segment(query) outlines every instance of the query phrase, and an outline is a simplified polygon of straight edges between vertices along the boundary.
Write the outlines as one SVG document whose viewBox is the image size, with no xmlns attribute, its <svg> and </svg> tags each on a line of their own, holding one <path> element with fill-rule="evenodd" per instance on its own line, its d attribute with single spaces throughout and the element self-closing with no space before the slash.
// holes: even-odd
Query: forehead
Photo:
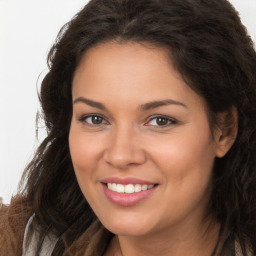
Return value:
<svg viewBox="0 0 256 256">
<path fill-rule="evenodd" d="M 96 46 L 88 50 L 82 58 L 76 70 L 73 82 L 73 97 L 84 96 L 93 98 L 98 101 L 107 101 L 107 99 L 117 99 L 126 101 L 131 100 L 149 101 L 164 99 L 170 96 L 173 100 L 184 101 L 194 101 L 198 102 L 198 95 L 190 89 L 173 66 L 171 59 L 171 54 L 164 48 L 156 47 L 149 44 L 107 42 Z"/>
<path fill-rule="evenodd" d="M 127 42 L 123 42 L 109 41 L 110 42 L 101 43 L 87 50 L 82 57 L 80 62 L 76 70 L 75 74 L 78 72 L 83 72 L 85 68 L 93 68 L 96 66 L 103 65 L 115 68 L 111 71 L 116 71 L 117 68 L 122 69 L 127 69 L 131 70 L 133 67 L 137 69 L 140 64 L 144 64 L 139 67 L 145 69 L 150 68 L 150 64 L 154 63 L 168 66 L 172 64 L 169 52 L 166 48 L 153 46 L 152 44 L 146 43 Z M 145 59 L 147 63 L 143 62 Z M 136 62 L 138 65 L 134 66 Z M 101 70 L 102 72 L 105 70 Z"/>
</svg>

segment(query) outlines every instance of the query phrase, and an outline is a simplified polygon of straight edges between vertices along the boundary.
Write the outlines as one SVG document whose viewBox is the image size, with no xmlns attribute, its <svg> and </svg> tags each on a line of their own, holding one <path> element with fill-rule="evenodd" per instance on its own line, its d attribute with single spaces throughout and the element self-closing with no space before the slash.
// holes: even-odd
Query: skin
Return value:
<svg viewBox="0 0 256 256">
<path fill-rule="evenodd" d="M 206 112 L 206 105 L 203 99 L 188 87 L 174 68 L 165 49 L 157 48 L 147 44 L 107 42 L 89 49 L 83 57 L 75 73 L 72 90 L 73 100 L 73 116 L 71 124 L 69 140 L 71 155 L 77 179 L 82 191 L 95 213 L 106 228 L 117 235 L 108 248 L 106 255 L 122 255 L 120 249 L 124 255 L 200 255 L 204 256 L 212 254 L 218 238 L 219 226 L 211 216 L 205 219 L 206 208 L 211 190 L 211 176 L 215 156 L 222 157 L 231 146 L 221 129 L 216 129 L 213 136 Z M 132 206 L 122 206 L 112 203 L 103 192 L 101 180 L 108 177 L 134 177 L 149 181 L 159 185 L 148 198 Z M 171 104 L 145 109 L 140 106 L 150 102 L 168 100 L 170 99 L 181 104 Z M 105 109 L 100 108 L 77 99 L 82 97 L 103 104 Z M 91 114 L 97 115 L 102 118 L 98 124 L 92 122 Z M 158 124 L 156 115 L 164 116 L 165 125 Z"/>
</svg>

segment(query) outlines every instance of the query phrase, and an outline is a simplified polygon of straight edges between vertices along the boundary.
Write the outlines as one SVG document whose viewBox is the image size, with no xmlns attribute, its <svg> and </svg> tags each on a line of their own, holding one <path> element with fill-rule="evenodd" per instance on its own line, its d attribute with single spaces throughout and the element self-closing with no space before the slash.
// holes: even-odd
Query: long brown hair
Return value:
<svg viewBox="0 0 256 256">
<path fill-rule="evenodd" d="M 96 44 L 112 40 L 140 42 L 148 42 L 154 45 L 164 47 L 170 51 L 173 63 L 189 86 L 206 100 L 212 126 L 217 125 L 216 113 L 230 110 L 234 106 L 238 111 L 239 119 L 237 140 L 224 158 L 216 159 L 213 174 L 213 189 L 209 206 L 210 213 L 238 239 L 244 255 L 246 255 L 246 244 L 250 244 L 256 254 L 256 110 L 256 55 L 252 42 L 240 20 L 238 14 L 227 0 L 213 0 L 209 1 L 191 0 L 92 0 L 68 23 L 62 28 L 48 56 L 49 71 L 42 82 L 40 96 L 43 117 L 47 130 L 47 136 L 38 149 L 33 159 L 25 171 L 19 196 L 21 199 L 12 202 L 11 207 L 20 204 L 21 200 L 30 206 L 20 212 L 26 221 L 31 212 L 35 213 L 35 218 L 45 234 L 51 232 L 60 238 L 55 249 L 55 255 L 62 255 L 67 251 L 82 255 L 88 246 L 80 241 L 88 241 L 88 232 L 93 225 L 97 225 L 90 234 L 101 228 L 95 215 L 80 190 L 75 176 L 69 151 L 68 140 L 72 111 L 72 102 L 71 91 L 73 75 L 82 56 L 88 49 Z M 105 230 L 104 239 L 94 237 L 92 241 L 100 241 L 102 245 L 98 250 L 99 255 L 102 254 L 113 234 Z M 38 241 L 38 251 L 40 251 L 40 241 Z"/>
</svg>

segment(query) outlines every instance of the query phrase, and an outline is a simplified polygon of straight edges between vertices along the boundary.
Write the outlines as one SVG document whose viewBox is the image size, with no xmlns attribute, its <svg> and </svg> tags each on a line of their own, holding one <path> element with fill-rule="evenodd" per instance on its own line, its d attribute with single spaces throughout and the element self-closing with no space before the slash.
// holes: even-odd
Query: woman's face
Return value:
<svg viewBox="0 0 256 256">
<path fill-rule="evenodd" d="M 171 232 L 175 230 L 188 230 L 193 226 L 201 225 L 209 198 L 212 168 L 216 153 L 216 144 L 212 135 L 206 113 L 204 100 L 188 87 L 175 70 L 165 50 L 135 43 L 118 44 L 113 42 L 109 42 L 97 46 L 89 50 L 83 57 L 75 73 L 72 92 L 73 96 L 73 117 L 70 130 L 69 141 L 71 155 L 77 179 L 83 193 L 95 213 L 106 228 L 116 234 L 132 236 L 151 234 L 158 232 Z"/>
</svg>

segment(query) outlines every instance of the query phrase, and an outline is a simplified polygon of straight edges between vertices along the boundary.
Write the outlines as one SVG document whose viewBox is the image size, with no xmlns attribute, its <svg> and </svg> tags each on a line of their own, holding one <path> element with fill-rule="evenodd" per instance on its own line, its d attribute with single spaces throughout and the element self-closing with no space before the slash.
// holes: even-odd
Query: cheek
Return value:
<svg viewBox="0 0 256 256">
<path fill-rule="evenodd" d="M 93 174 L 94 174 L 97 167 L 99 151 L 99 145 L 96 143 L 92 143 L 92 136 L 85 136 L 85 134 L 77 129 L 77 127 L 73 128 L 71 127 L 69 137 L 69 144 L 70 152 L 75 173 L 78 183 L 83 194 L 88 202 L 94 202 L 96 198 L 95 198 L 95 193 L 93 193 L 95 184 L 96 184 L 96 180 Z"/>
<path fill-rule="evenodd" d="M 197 197 L 206 190 L 209 184 L 215 157 L 214 144 L 210 133 L 206 132 L 199 134 L 196 129 L 189 132 L 183 133 L 181 137 L 177 134 L 171 138 L 162 141 L 161 146 L 152 148 L 151 152 L 151 157 L 155 163 L 161 168 L 159 168 L 165 180 L 167 194 L 174 195 L 173 199 L 178 201 L 184 201 L 188 197 Z"/>
<path fill-rule="evenodd" d="M 97 144 L 93 138 L 93 135 L 87 135 L 81 131 L 80 131 L 78 127 L 71 126 L 69 137 L 69 145 L 71 157 L 76 176 L 79 184 L 83 192 L 85 192 L 84 189 L 91 183 L 94 171 L 97 168 L 98 160 L 100 156 L 100 144 Z"/>
<path fill-rule="evenodd" d="M 212 169 L 215 157 L 214 154 L 212 142 L 208 138 L 200 139 L 200 141 L 195 142 L 193 136 L 187 136 L 178 140 L 172 139 L 168 145 L 162 146 L 160 151 L 159 148 L 153 152 L 155 156 L 154 160 L 160 168 L 158 169 L 162 172 L 163 182 L 163 195 L 167 195 L 162 199 L 165 205 L 162 205 L 164 214 L 163 217 L 166 223 L 178 221 L 186 216 L 195 212 L 203 212 L 209 199 L 210 185 Z"/>
<path fill-rule="evenodd" d="M 168 173 L 173 174 L 182 175 L 187 172 L 191 169 L 197 167 L 199 172 L 200 169 L 211 169 L 212 163 L 215 157 L 214 144 L 210 134 L 202 134 L 201 137 L 197 137 L 194 132 L 182 133 L 182 137 L 177 134 L 168 138 L 165 138 L 161 141 L 157 140 L 158 146 L 156 147 L 151 147 L 151 158 L 160 165 L 162 165 L 164 170 L 169 170 Z M 156 145 L 153 141 L 150 145 Z"/>
<path fill-rule="evenodd" d="M 87 171 L 90 166 L 93 168 L 93 163 L 96 164 L 97 162 L 96 160 L 100 157 L 102 146 L 99 141 L 95 140 L 94 135 L 90 134 L 89 135 L 79 130 L 79 128 L 75 127 L 74 128 L 71 126 L 69 137 L 69 145 L 72 161 L 76 171 L 83 171 L 83 169 Z"/>
</svg>

